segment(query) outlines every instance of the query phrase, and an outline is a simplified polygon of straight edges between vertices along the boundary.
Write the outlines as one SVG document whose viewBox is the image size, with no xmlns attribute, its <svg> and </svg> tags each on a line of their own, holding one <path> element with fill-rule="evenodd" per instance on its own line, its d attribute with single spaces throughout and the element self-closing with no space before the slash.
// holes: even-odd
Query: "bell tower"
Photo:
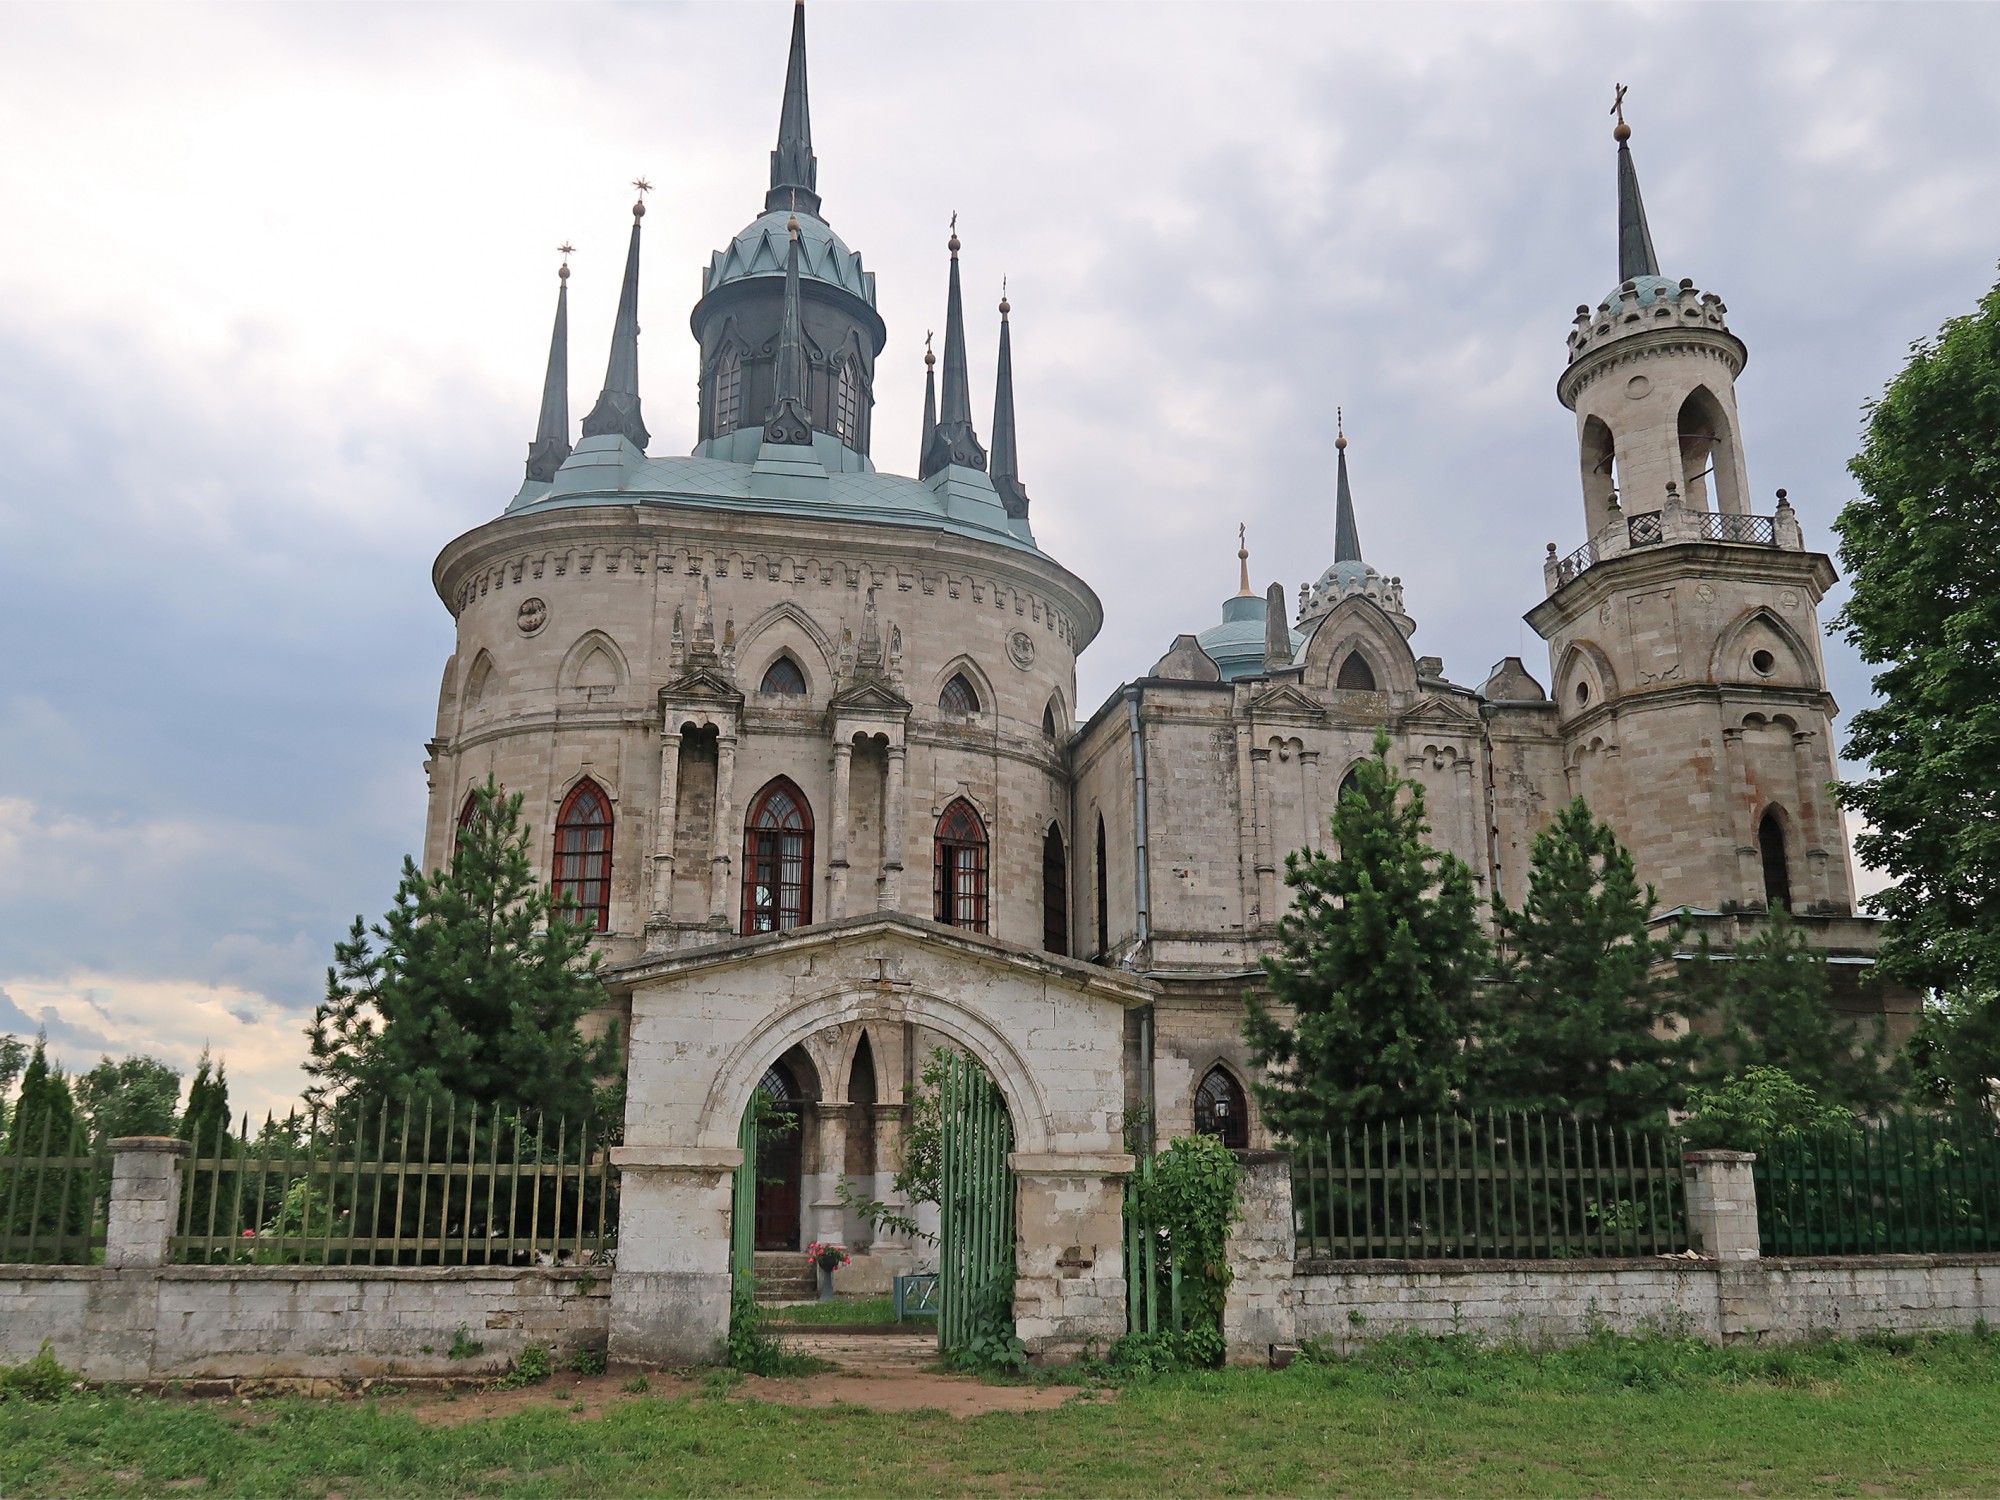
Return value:
<svg viewBox="0 0 2000 1500">
<path fill-rule="evenodd" d="M 1755 913 L 1779 904 L 1805 917 L 1851 917 L 1854 887 L 1841 820 L 1828 788 L 1836 776 L 1830 724 L 1838 708 L 1825 687 L 1817 606 L 1836 576 L 1827 555 L 1806 549 L 1798 517 L 1780 489 L 1772 514 L 1753 513 L 1734 385 L 1748 358 L 1718 295 L 1660 274 L 1622 114 L 1623 86 L 1616 104 L 1619 284 L 1595 306 L 1578 307 L 1556 395 L 1576 416 L 1586 542 L 1563 557 L 1551 542 L 1544 565 L 1548 597 L 1525 617 L 1549 643 L 1568 785 L 1618 830 L 1665 910 L 1685 906 L 1706 914 Z"/>
</svg>

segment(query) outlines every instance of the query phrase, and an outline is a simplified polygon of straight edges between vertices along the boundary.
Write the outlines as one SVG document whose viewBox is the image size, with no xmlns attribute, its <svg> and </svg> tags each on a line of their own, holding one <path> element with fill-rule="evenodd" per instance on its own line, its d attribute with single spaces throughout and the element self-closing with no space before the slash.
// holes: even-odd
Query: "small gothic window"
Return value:
<svg viewBox="0 0 2000 1500">
<path fill-rule="evenodd" d="M 1792 908 L 1792 895 L 1785 837 L 1782 821 L 1774 808 L 1766 812 L 1759 823 L 1758 838 L 1765 888 L 1767 907 L 1772 910 L 1783 909 L 1789 912 Z"/>
<path fill-rule="evenodd" d="M 1358 766 L 1349 770 L 1340 783 L 1336 800 L 1337 804 L 1346 800 L 1351 793 L 1358 792 L 1359 788 Z"/>
<path fill-rule="evenodd" d="M 719 357 L 713 374 L 713 434 L 719 437 L 735 430 L 742 423 L 742 364 L 740 354 L 734 345 L 727 345 Z"/>
<path fill-rule="evenodd" d="M 763 676 L 759 691 L 766 695 L 803 696 L 806 692 L 806 683 L 801 669 L 791 657 L 782 655 L 773 660 Z"/>
<path fill-rule="evenodd" d="M 608 930 L 609 890 L 613 827 L 613 817 L 608 798 L 595 782 L 585 778 L 567 795 L 559 811 L 555 835 L 555 865 L 554 894 L 557 905 L 574 902 L 577 923 L 599 932 Z"/>
<path fill-rule="evenodd" d="M 1376 678 L 1367 660 L 1359 651 L 1352 651 L 1346 658 L 1340 667 L 1335 686 L 1341 689 L 1373 692 L 1378 690 Z"/>
<path fill-rule="evenodd" d="M 1101 812 L 1097 818 L 1095 842 L 1095 908 L 1096 950 L 1100 958 L 1108 949 L 1108 896 L 1107 841 L 1104 819 Z"/>
<path fill-rule="evenodd" d="M 455 859 L 466 829 L 472 824 L 477 808 L 477 793 L 476 789 L 467 793 L 456 822 L 453 839 L 452 852 Z"/>
<path fill-rule="evenodd" d="M 936 920 L 944 924 L 981 932 L 987 931 L 987 834 L 982 822 L 973 807 L 961 797 L 948 806 L 938 822 L 936 838 L 935 882 Z"/>
<path fill-rule="evenodd" d="M 811 922 L 813 831 L 809 807 L 799 790 L 788 778 L 780 777 L 768 784 L 752 804 L 745 835 L 742 931 L 747 934 L 789 930 Z"/>
<path fill-rule="evenodd" d="M 1059 734 L 1058 723 L 1056 712 L 1056 700 L 1052 699 L 1045 707 L 1042 723 L 1043 733 L 1051 739 L 1057 738 Z"/>
<path fill-rule="evenodd" d="M 1052 822 L 1045 835 L 1042 864 L 1044 934 L 1043 943 L 1045 951 L 1065 957 L 1069 951 L 1067 856 L 1060 828 Z"/>
<path fill-rule="evenodd" d="M 947 682 L 940 696 L 939 705 L 941 711 L 948 717 L 969 719 L 977 716 L 980 711 L 980 701 L 976 691 L 963 673 L 957 673 Z"/>
<path fill-rule="evenodd" d="M 1247 1102 L 1242 1088 L 1225 1068 L 1217 1063 L 1203 1078 L 1196 1094 L 1194 1112 L 1195 1132 L 1218 1138 L 1224 1146 L 1234 1149 L 1247 1149 L 1249 1143 Z"/>
<path fill-rule="evenodd" d="M 841 441 L 851 448 L 859 446 L 860 414 L 861 405 L 860 382 L 853 359 L 842 359 L 839 364 L 835 390 L 835 434 Z"/>
</svg>

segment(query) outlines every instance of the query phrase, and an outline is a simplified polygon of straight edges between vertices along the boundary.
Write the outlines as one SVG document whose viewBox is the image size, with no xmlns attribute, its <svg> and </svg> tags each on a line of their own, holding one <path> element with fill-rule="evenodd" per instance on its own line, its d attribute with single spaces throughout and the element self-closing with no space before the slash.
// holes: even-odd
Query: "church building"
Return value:
<svg viewBox="0 0 2000 1500">
<path fill-rule="evenodd" d="M 916 474 L 876 468 L 874 379 L 889 337 L 863 257 L 838 235 L 816 189 L 803 4 L 796 8 L 767 190 L 756 216 L 711 256 L 689 324 L 700 350 L 698 443 L 687 456 L 650 455 L 640 393 L 637 308 L 645 201 L 636 202 L 602 390 L 577 431 L 569 423 L 566 265 L 526 477 L 504 512 L 444 547 L 433 579 L 457 626 L 428 757 L 427 869 L 444 864 L 473 790 L 488 778 L 525 795 L 541 871 L 595 929 L 630 1027 L 625 1208 L 695 1225 L 724 1210 L 738 1123 L 753 1087 L 798 1106 L 806 1125 L 756 1205 L 760 1247 L 872 1238 L 835 1194 L 843 1176 L 887 1199 L 907 1092 L 939 1041 L 968 1049 L 994 1075 L 1013 1115 L 1022 1211 L 1070 1216 L 1047 1265 L 1021 1264 L 1022 1336 L 1119 1322 L 1088 1299 L 1091 1246 L 1115 1260 L 1125 1117 L 1143 1107 L 1163 1137 L 1202 1128 L 1242 1147 L 1269 1143 L 1249 1093 L 1241 1008 L 1287 904 L 1286 853 L 1325 842 L 1341 784 L 1385 730 L 1398 766 L 1424 786 L 1435 840 L 1470 866 L 1482 895 L 1522 902 L 1535 833 L 1576 794 L 1616 828 L 1666 913 L 1682 908 L 1725 951 L 1770 908 L 1787 907 L 1835 961 L 1844 1009 L 1885 1008 L 1868 977 L 1877 924 L 1855 913 L 1816 608 L 1836 575 L 1780 489 L 1768 513 L 1753 504 L 1734 389 L 1748 356 L 1719 295 L 1661 273 L 1621 115 L 1616 132 L 1616 278 L 1577 310 L 1551 371 L 1576 429 L 1582 545 L 1547 549 L 1544 596 L 1525 616 L 1549 647 L 1547 686 L 1515 656 L 1466 686 L 1420 649 L 1402 581 L 1364 553 L 1366 457 L 1339 436 L 1328 565 L 1289 602 L 1282 584 L 1240 589 L 1098 705 L 1077 703 L 1075 664 L 1103 623 L 1098 595 L 1037 543 L 1015 419 L 1009 304 L 1001 299 L 991 422 L 974 405 L 956 230 L 949 239 L 942 357 L 929 354 Z M 654 1267 L 673 1296 L 713 1298 L 714 1265 Z M 885 1269 L 910 1258 L 884 1239 Z"/>
</svg>

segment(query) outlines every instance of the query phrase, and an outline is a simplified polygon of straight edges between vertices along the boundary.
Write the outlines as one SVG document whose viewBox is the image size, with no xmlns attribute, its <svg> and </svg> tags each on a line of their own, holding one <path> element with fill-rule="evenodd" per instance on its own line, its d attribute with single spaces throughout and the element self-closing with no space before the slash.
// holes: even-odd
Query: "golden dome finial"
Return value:
<svg viewBox="0 0 2000 1500">
<path fill-rule="evenodd" d="M 1344 435 L 1344 414 L 1342 408 L 1337 405 L 1336 412 L 1337 426 L 1336 449 L 1343 452 L 1348 445 Z"/>
<path fill-rule="evenodd" d="M 1614 139 L 1622 144 L 1630 138 L 1631 130 L 1623 117 L 1622 108 L 1623 100 L 1627 92 L 1627 86 L 1620 83 L 1615 85 L 1614 103 L 1610 112 L 1616 116 L 1617 123 L 1614 128 Z"/>
<path fill-rule="evenodd" d="M 1239 522 L 1239 546 L 1238 553 L 1240 576 L 1238 597 L 1254 597 L 1251 589 L 1248 569 L 1247 528 L 1245 524 Z"/>
<path fill-rule="evenodd" d="M 950 228 L 950 237 L 948 241 L 948 248 L 953 258 L 956 258 L 961 247 L 959 238 L 956 232 L 956 224 L 957 214 L 954 210 L 951 215 Z"/>
</svg>

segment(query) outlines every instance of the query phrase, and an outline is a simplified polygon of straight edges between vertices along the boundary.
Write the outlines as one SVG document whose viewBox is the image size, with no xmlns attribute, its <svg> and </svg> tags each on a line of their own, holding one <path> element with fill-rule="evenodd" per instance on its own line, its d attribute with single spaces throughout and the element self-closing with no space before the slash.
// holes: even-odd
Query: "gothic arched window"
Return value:
<svg viewBox="0 0 2000 1500">
<path fill-rule="evenodd" d="M 836 437 L 851 448 L 859 448 L 861 398 L 860 381 L 853 359 L 843 359 L 839 362 L 835 388 L 834 422 Z"/>
<path fill-rule="evenodd" d="M 1343 802 L 1350 794 L 1359 790 L 1358 766 L 1350 769 L 1342 779 L 1337 792 L 1336 803 Z"/>
<path fill-rule="evenodd" d="M 1042 862 L 1044 950 L 1057 955 L 1067 956 L 1069 952 L 1069 930 L 1066 850 L 1060 828 L 1052 822 L 1045 835 Z"/>
<path fill-rule="evenodd" d="M 811 922 L 813 832 L 811 814 L 805 798 L 788 778 L 780 777 L 769 783 L 753 801 L 745 831 L 742 931 L 747 934 L 793 929 Z"/>
<path fill-rule="evenodd" d="M 1768 910 L 1792 910 L 1792 894 L 1784 828 L 1778 812 L 1774 809 L 1767 811 L 1759 823 L 1758 838 Z"/>
<path fill-rule="evenodd" d="M 1218 1063 L 1204 1076 L 1197 1091 L 1194 1104 L 1194 1128 L 1196 1132 L 1218 1138 L 1226 1148 L 1247 1149 L 1249 1141 L 1247 1101 L 1243 1090 L 1234 1077 Z"/>
<path fill-rule="evenodd" d="M 713 375 L 713 435 L 719 437 L 735 430 L 742 422 L 742 363 L 739 350 L 732 344 L 726 346 L 717 361 Z"/>
<path fill-rule="evenodd" d="M 609 894 L 613 830 L 613 815 L 608 797 L 594 781 L 586 778 L 573 788 L 559 809 L 555 833 L 554 898 L 558 905 L 574 902 L 577 923 L 600 932 L 608 930 Z"/>
<path fill-rule="evenodd" d="M 797 1251 L 800 1239 L 802 1186 L 802 1105 L 806 1102 L 792 1072 L 781 1060 L 768 1067 L 758 1084 L 757 1180 L 755 1190 L 755 1249 Z"/>
<path fill-rule="evenodd" d="M 1348 653 L 1339 670 L 1335 686 L 1341 689 L 1373 692 L 1378 690 L 1376 677 L 1366 658 L 1358 650 Z"/>
<path fill-rule="evenodd" d="M 979 932 L 987 931 L 987 835 L 982 821 L 971 805 L 962 798 L 950 803 L 938 821 L 935 844 L 935 911 L 938 922 Z"/>
<path fill-rule="evenodd" d="M 452 847 L 452 854 L 455 859 L 466 830 L 472 823 L 477 810 L 477 788 L 468 791 L 455 824 Z"/>
<path fill-rule="evenodd" d="M 1058 726 L 1056 712 L 1056 700 L 1051 699 L 1045 707 L 1042 723 L 1043 733 L 1053 740 L 1058 737 Z"/>
<path fill-rule="evenodd" d="M 780 654 L 768 667 L 761 682 L 759 690 L 761 694 L 787 696 L 802 696 L 808 691 L 802 670 L 790 656 Z"/>
<path fill-rule="evenodd" d="M 977 692 L 963 672 L 954 675 L 947 683 L 941 693 L 939 703 L 940 710 L 948 717 L 966 719 L 976 717 L 980 711 L 980 700 Z"/>
</svg>

